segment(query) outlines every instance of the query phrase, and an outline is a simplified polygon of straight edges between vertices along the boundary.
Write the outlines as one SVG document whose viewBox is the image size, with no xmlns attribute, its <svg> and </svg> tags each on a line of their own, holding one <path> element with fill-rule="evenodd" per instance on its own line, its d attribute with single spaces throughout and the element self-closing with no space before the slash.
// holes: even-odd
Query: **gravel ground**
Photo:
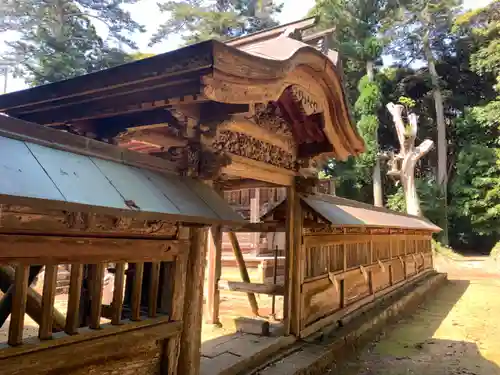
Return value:
<svg viewBox="0 0 500 375">
<path fill-rule="evenodd" d="M 500 309 L 500 276 L 491 265 L 480 260 L 474 260 L 463 262 L 450 262 L 446 260 L 437 260 L 436 265 L 439 270 L 449 272 L 449 282 L 423 303 L 413 315 L 402 319 L 399 323 L 388 328 L 377 339 L 360 351 L 357 355 L 337 367 L 332 366 L 327 374 L 358 375 L 447 375 L 500 375 L 500 327 L 498 320 Z"/>
</svg>

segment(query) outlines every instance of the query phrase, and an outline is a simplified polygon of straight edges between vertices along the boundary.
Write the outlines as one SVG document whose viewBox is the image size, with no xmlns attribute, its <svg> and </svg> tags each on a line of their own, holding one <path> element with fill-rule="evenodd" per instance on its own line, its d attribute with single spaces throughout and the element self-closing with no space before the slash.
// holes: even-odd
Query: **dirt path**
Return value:
<svg viewBox="0 0 500 375">
<path fill-rule="evenodd" d="M 441 288 L 431 297 L 410 317 L 404 318 L 397 324 L 387 329 L 379 338 L 359 352 L 357 358 L 353 358 L 337 368 L 333 368 L 326 374 L 359 375 L 459 375 L 500 375 L 500 275 L 484 269 L 478 262 L 467 262 L 444 267 L 449 271 L 449 282 Z"/>
</svg>

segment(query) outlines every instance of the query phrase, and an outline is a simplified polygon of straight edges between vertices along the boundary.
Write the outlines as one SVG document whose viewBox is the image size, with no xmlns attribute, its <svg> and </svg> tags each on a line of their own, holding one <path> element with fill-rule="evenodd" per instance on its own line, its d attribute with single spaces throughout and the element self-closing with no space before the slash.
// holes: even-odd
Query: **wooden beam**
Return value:
<svg viewBox="0 0 500 375">
<path fill-rule="evenodd" d="M 248 189 L 255 188 L 270 188 L 280 186 L 278 185 L 267 182 L 250 179 L 231 179 L 229 180 L 224 180 L 219 183 L 219 185 L 222 191 L 235 191 Z"/>
<path fill-rule="evenodd" d="M 77 262 L 82 263 L 103 262 L 173 260 L 178 250 L 179 241 L 159 240 L 148 240 L 105 238 L 71 237 L 16 235 L 6 235 L 0 234 L 0 263 L 6 264 L 16 262 L 27 264 L 37 264 L 56 263 L 60 264 Z"/>
<path fill-rule="evenodd" d="M 228 232 L 232 231 L 236 233 L 240 233 L 241 232 L 245 233 L 252 232 L 286 232 L 285 224 L 281 222 L 275 221 L 273 222 L 253 223 L 249 223 L 245 224 L 241 227 L 234 229 L 226 227 L 223 228 L 223 232 Z"/>
<path fill-rule="evenodd" d="M 218 288 L 222 290 L 234 291 L 239 292 L 252 293 L 272 295 L 284 295 L 284 285 L 267 284 L 240 282 L 224 280 L 220 280 L 218 284 Z"/>
<path fill-rule="evenodd" d="M 204 274 L 206 259 L 206 247 L 204 243 L 206 239 L 206 230 L 199 228 L 191 228 L 191 234 L 190 236 L 191 244 L 185 282 L 185 302 L 183 314 L 183 329 L 181 337 L 178 367 L 178 374 L 187 375 L 198 375 L 200 372 L 200 364 L 201 338 L 203 307 L 203 294 Z"/>
<path fill-rule="evenodd" d="M 303 221 L 300 198 L 294 185 L 287 188 L 286 245 L 285 274 L 284 318 L 285 323 L 285 334 L 291 334 L 298 336 L 300 332 L 301 318 L 301 286 L 304 270 L 304 261 L 305 257 L 302 244 L 302 227 Z"/>
<path fill-rule="evenodd" d="M 242 278 L 243 282 L 250 283 L 250 279 L 249 276 L 241 249 L 239 245 L 237 237 L 235 233 L 230 231 L 228 234 L 232 247 L 238 266 L 241 278 Z M 259 314 L 257 301 L 253 293 L 246 293 L 252 310 L 252 313 L 256 316 L 260 315 Z"/>
<path fill-rule="evenodd" d="M 207 317 L 206 322 L 209 324 L 213 324 L 217 325 L 220 324 L 219 314 L 220 300 L 220 294 L 219 289 L 217 286 L 221 276 L 222 266 L 222 234 L 220 226 L 214 226 L 208 230 L 206 246 L 208 246 L 207 255 L 207 277 L 208 281 L 206 302 Z"/>
</svg>

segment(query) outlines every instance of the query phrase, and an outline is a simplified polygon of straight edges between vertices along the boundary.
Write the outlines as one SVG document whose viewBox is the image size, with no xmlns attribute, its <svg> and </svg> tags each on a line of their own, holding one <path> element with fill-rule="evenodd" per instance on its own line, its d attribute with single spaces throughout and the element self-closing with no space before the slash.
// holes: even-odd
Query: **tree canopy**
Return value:
<svg viewBox="0 0 500 375">
<path fill-rule="evenodd" d="M 28 0 L 24 1 L 6 0 L 0 4 L 0 32 L 10 31 L 18 33 L 19 37 L 16 41 L 7 43 L 10 49 L 3 58 L 15 62 L 16 74 L 23 77 L 29 85 L 40 85 L 107 68 L 128 61 L 128 55 L 122 47 L 137 48 L 130 34 L 143 31 L 143 27 L 133 20 L 130 14 L 121 7 L 120 3 L 133 3 L 138 0 L 126 0 L 122 2 L 111 0 Z M 105 40 L 97 32 L 95 23 L 101 23 L 107 28 L 108 36 Z"/>
</svg>

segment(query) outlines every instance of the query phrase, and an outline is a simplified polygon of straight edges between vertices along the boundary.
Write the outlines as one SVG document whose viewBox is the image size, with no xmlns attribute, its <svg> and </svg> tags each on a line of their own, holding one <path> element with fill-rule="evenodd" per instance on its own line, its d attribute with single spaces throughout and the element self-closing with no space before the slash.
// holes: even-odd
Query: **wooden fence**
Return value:
<svg viewBox="0 0 500 375">
<path fill-rule="evenodd" d="M 301 303 L 300 336 L 304 337 L 327 325 L 335 322 L 345 315 L 377 297 L 386 293 L 403 284 L 409 279 L 427 269 L 432 268 L 431 233 L 399 230 L 392 232 L 388 229 L 380 231 L 375 230 L 357 234 L 349 234 L 345 231 L 337 234 L 316 234 L 306 229 L 302 249 L 304 257 L 301 281 Z"/>
</svg>

